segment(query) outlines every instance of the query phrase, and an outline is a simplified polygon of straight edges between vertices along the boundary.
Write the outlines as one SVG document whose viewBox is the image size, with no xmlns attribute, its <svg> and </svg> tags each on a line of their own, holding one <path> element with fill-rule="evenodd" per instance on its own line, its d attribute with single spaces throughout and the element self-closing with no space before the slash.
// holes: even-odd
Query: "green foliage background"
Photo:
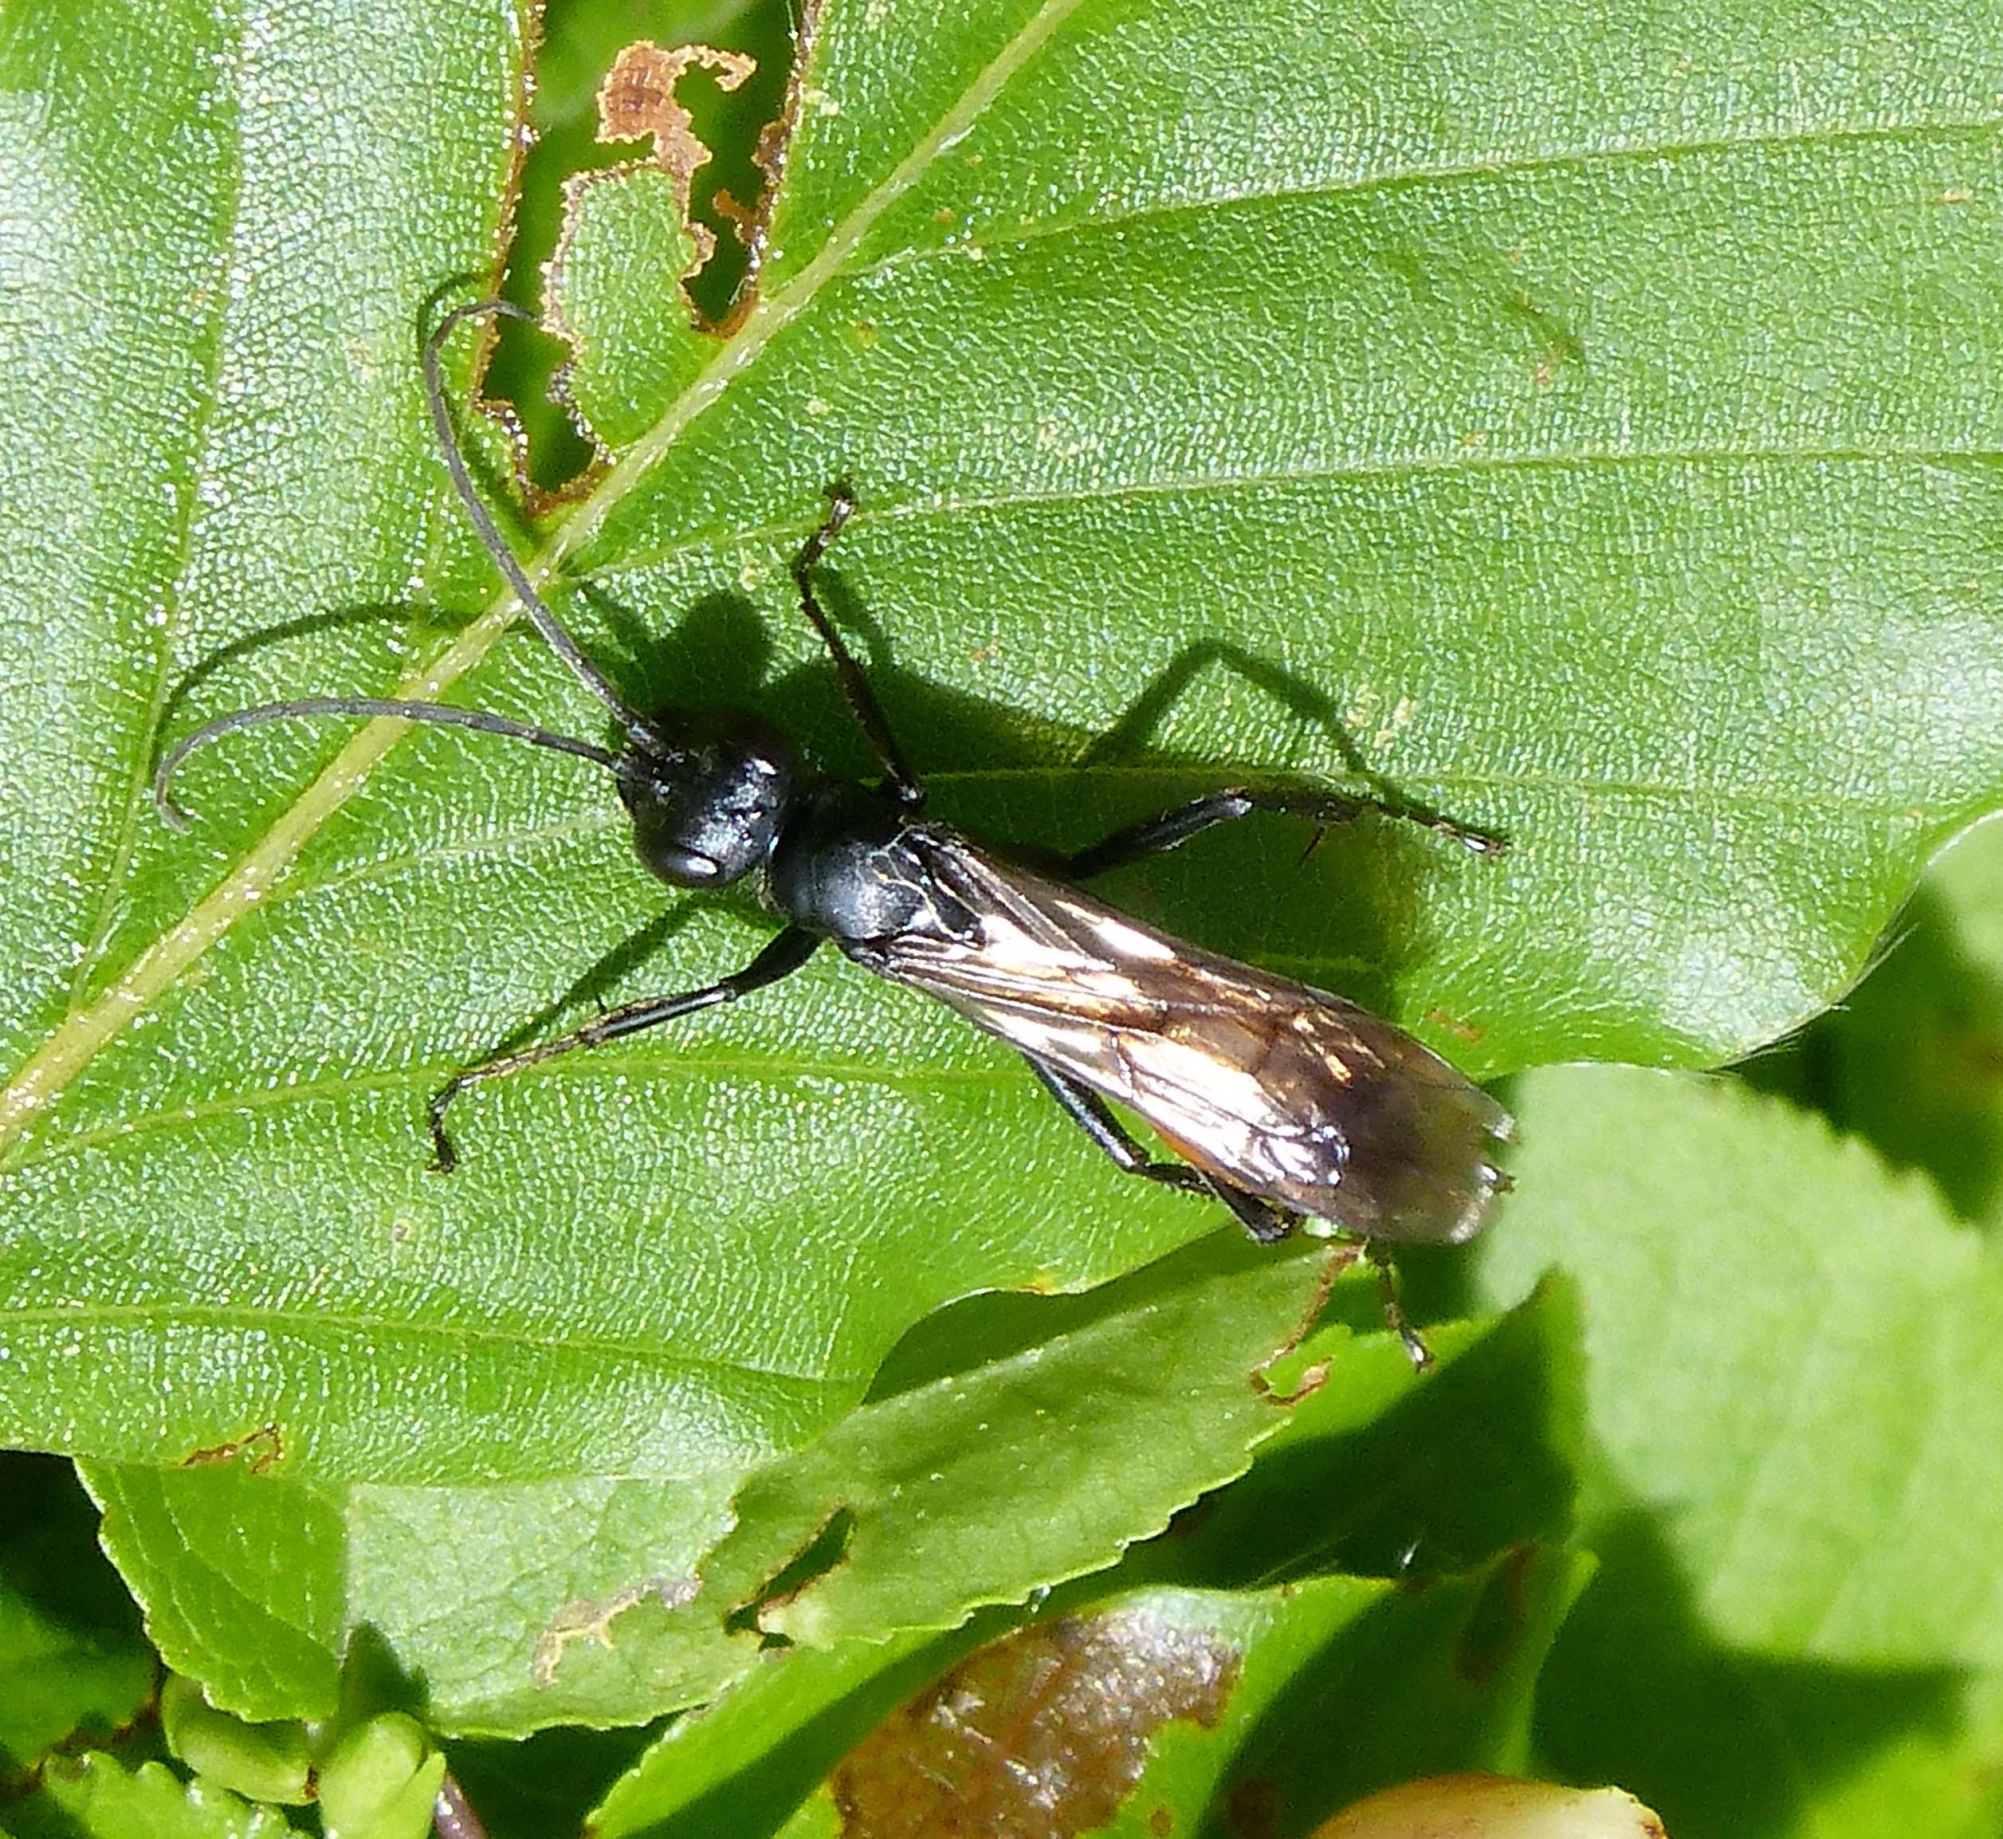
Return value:
<svg viewBox="0 0 2003 1839">
<path fill-rule="evenodd" d="M 14 976 L 0 986 L 0 1440 L 79 1461 L 117 1577 L 88 1559 L 92 1513 L 48 1454 L 0 1458 L 0 1826 L 22 1833 L 263 1832 L 285 1799 L 259 1742 L 347 1782 L 394 1705 L 423 1719 L 497 1832 L 565 1832 L 629 1761 L 600 1833 L 833 1831 L 830 1772 L 888 1709 L 986 1637 L 1094 1605 L 1236 1657 L 1227 1714 L 1156 1731 L 1116 1831 L 1222 1822 L 1245 1780 L 1273 1784 L 1283 1833 L 1388 1780 L 1470 1766 L 1623 1782 L 1689 1835 L 1995 1830 L 2003 1490 L 1995 1257 L 2003 846 L 1981 831 L 1947 857 L 1856 1000 L 1739 1076 L 1705 1077 L 1845 996 L 1941 843 L 2003 800 L 2001 17 L 1990 4 L 1912 9 L 1377 8 L 1005 0 L 963 11 L 834 0 L 821 10 L 754 309 L 721 335 L 691 326 L 673 188 L 644 166 L 587 186 L 544 296 L 556 177 L 532 164 L 510 256 L 526 29 L 499 3 L 9 5 L 0 15 L 0 504 L 0 875 Z M 837 473 L 862 495 L 831 589 L 944 816 L 994 838 L 1069 844 L 1233 778 L 1372 774 L 1512 839 L 1500 864 L 1370 823 L 1313 854 L 1286 824 L 1210 839 L 1118 882 L 1117 897 L 1189 936 L 1370 1001 L 1511 1097 L 1518 1188 L 1480 1249 L 1409 1271 L 1444 1360 L 1417 1384 L 1353 1278 L 1284 1371 L 1327 1370 L 1298 1405 L 1251 1385 L 1316 1304 L 1321 1259 L 1238 1246 L 1203 1205 L 1122 1182 L 987 1042 L 830 958 L 742 1011 L 555 1065 L 467 1103 L 460 1176 L 424 1173 L 423 1099 L 492 1045 L 743 962 L 769 928 L 748 901 L 668 903 L 632 862 L 607 788 L 577 765 L 447 732 L 254 730 L 190 765 L 188 835 L 159 826 L 145 792 L 162 741 L 221 711 L 302 692 L 443 694 L 597 736 L 592 707 L 507 617 L 427 442 L 415 353 L 441 307 L 485 291 L 507 281 L 574 331 L 568 386 L 608 463 L 518 538 L 632 695 L 754 703 L 843 772 L 865 765 L 784 575 Z M 785 59 L 782 17 L 578 5 L 551 21 L 543 162 L 568 170 L 596 71 L 633 36 L 749 43 L 766 86 L 701 104 L 734 190 Z M 208 1740 L 152 1710 L 162 1661 L 230 1716 L 315 1735 Z M 385 1788 L 343 1830 L 389 1837 L 409 1811 Z M 526 396 L 530 341 L 502 346 L 488 388 Z"/>
</svg>

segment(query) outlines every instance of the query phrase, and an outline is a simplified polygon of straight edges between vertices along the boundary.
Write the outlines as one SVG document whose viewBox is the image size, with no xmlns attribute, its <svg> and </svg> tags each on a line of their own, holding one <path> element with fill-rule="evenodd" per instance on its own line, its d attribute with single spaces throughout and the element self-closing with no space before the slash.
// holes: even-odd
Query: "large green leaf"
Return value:
<svg viewBox="0 0 2003 1839">
<path fill-rule="evenodd" d="M 1129 892 L 1205 939 L 1360 990 L 1491 1070 L 1585 1051 L 1699 1060 L 1750 1045 L 1844 984 L 1921 858 L 2003 788 L 1988 531 L 1999 54 L 1977 15 L 1885 15 L 1872 33 L 1808 10 L 1755 26 L 1671 8 L 1527 30 L 1513 11 L 1358 27 L 1346 14 L 1052 2 L 995 7 L 946 29 L 924 9 L 829 5 L 820 23 L 757 307 L 725 345 L 689 331 L 659 270 L 658 228 L 601 184 L 562 274 L 612 273 L 621 235 L 656 253 L 612 300 L 577 281 L 586 407 L 617 399 L 621 462 L 557 526 L 549 560 L 584 569 L 616 608 L 635 686 L 761 696 L 844 767 L 858 763 L 823 670 L 760 691 L 766 655 L 805 660 L 780 563 L 847 469 L 866 510 L 844 543 L 841 606 L 887 634 L 891 708 L 942 805 L 1005 833 L 1069 839 L 1231 769 L 1341 771 L 1345 727 L 1376 769 L 1514 835 L 1500 866 L 1367 828 L 1297 867 L 1294 834 L 1230 838 Z M 511 1030 L 573 1015 L 590 989 L 661 989 L 743 960 L 763 929 L 720 910 L 664 902 L 626 860 L 613 801 L 575 763 L 371 728 L 302 794 L 306 763 L 334 746 L 317 731 L 240 736 L 188 775 L 191 837 L 162 832 L 145 808 L 156 729 L 282 691 L 390 688 L 402 636 L 429 658 L 425 605 L 468 606 L 462 546 L 423 451 L 411 350 L 426 300 L 479 261 L 501 206 L 513 41 L 500 10 L 370 19 L 366 50 L 339 12 L 282 35 L 221 17 L 23 7 L 7 19 L 18 186 L 43 188 L 9 248 L 23 305 L 6 375 L 22 520 L 89 540 L 15 547 L 8 923 L 26 970 L 5 997 L 19 1070 L 9 1155 L 2 1425 L 23 1442 L 156 1460 L 280 1425 L 292 1472 L 388 1481 L 691 1471 L 793 1443 L 852 1400 L 893 1337 L 919 1312 L 980 1284 L 1080 1284 L 1213 1222 L 1191 1201 L 1131 1189 L 1050 1116 L 1016 1064 L 915 1000 L 828 963 L 728 1016 L 482 1093 L 463 1114 L 466 1167 L 430 1178 L 416 1116 L 425 1092 Z M 590 725 L 530 644 L 494 648 L 491 617 L 470 626 L 424 681 L 479 663 L 479 700 Z M 138 133 L 101 73 L 145 71 L 171 206 L 91 158 L 90 135 Z M 1091 752 L 1125 713 L 1170 751 Z M 614 389 L 642 329 L 656 397 Z"/>
</svg>

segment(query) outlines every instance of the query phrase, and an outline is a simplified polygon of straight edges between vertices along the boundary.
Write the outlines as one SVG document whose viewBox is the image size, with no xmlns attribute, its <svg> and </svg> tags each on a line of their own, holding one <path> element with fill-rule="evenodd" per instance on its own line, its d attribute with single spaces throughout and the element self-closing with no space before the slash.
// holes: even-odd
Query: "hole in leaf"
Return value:
<svg viewBox="0 0 2003 1839">
<path fill-rule="evenodd" d="M 800 1593 L 844 1561 L 856 1518 L 852 1508 L 838 1507 L 811 1540 L 748 1600 L 728 1614 L 724 1625 L 730 1633 L 758 1633 L 766 1646 L 790 1646 L 786 1636 L 766 1632 L 761 1619 L 768 1608 L 793 1601 Z"/>
<path fill-rule="evenodd" d="M 691 12 L 685 0 L 640 0 L 615 8 L 574 0 L 550 0 L 544 11 L 531 113 L 536 139 L 521 165 L 502 293 L 533 313 L 542 308 L 543 268 L 556 251 L 564 223 L 564 180 L 632 160 L 633 144 L 598 142 L 598 90 L 622 49 L 646 38 L 667 46 L 691 38 L 753 58 L 757 70 L 731 92 L 698 69 L 676 87 L 710 159 L 692 173 L 690 216 L 712 234 L 716 252 L 686 287 L 693 307 L 705 324 L 724 320 L 746 279 L 750 251 L 737 226 L 756 209 L 767 179 L 759 154 L 769 128 L 781 115 L 793 56 L 793 24 L 787 0 L 761 0 Z M 484 393 L 514 405 L 527 448 L 530 476 L 540 490 L 554 494 L 590 466 L 596 454 L 548 390 L 562 356 L 521 326 L 500 327 Z"/>
</svg>

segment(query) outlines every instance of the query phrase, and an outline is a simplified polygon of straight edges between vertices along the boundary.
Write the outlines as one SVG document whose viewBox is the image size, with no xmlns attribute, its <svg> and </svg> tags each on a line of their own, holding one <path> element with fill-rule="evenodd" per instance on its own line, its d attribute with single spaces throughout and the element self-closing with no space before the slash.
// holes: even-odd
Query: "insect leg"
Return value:
<svg viewBox="0 0 2003 1839">
<path fill-rule="evenodd" d="M 1066 859 L 1065 872 L 1074 879 L 1084 879 L 1170 850 L 1204 831 L 1259 811 L 1307 818 L 1324 827 L 1351 822 L 1367 811 L 1375 811 L 1426 827 L 1457 840 L 1476 854 L 1499 855 L 1504 845 L 1500 838 L 1449 819 L 1423 806 L 1390 803 L 1381 799 L 1234 788 L 1211 794 L 1162 815 L 1124 828 Z"/>
<path fill-rule="evenodd" d="M 1212 1184 L 1203 1173 L 1183 1163 L 1153 1159 L 1118 1121 L 1103 1098 L 1088 1087 L 1031 1056 L 1024 1055 L 1030 1067 L 1063 1110 L 1122 1171 L 1186 1191 L 1204 1193 L 1212 1192 Z"/>
<path fill-rule="evenodd" d="M 1285 1208 L 1214 1177 L 1205 1176 L 1206 1185 L 1230 1210 L 1252 1239 L 1261 1244 L 1277 1243 L 1291 1236 L 1298 1227 L 1300 1216 Z"/>
<path fill-rule="evenodd" d="M 577 1048 L 598 1045 L 740 997 L 777 982 L 801 968 L 820 942 L 818 935 L 790 927 L 771 940 L 745 968 L 704 988 L 671 996 L 641 1000 L 608 1010 L 567 1036 L 494 1057 L 454 1077 L 431 1099 L 427 1121 L 434 1150 L 434 1171 L 449 1174 L 457 1164 L 457 1153 L 444 1129 L 445 1112 L 459 1093 L 478 1083 L 510 1074 Z"/>
<path fill-rule="evenodd" d="M 1088 1087 L 1027 1054 L 1028 1064 L 1063 1110 L 1119 1168 L 1128 1173 L 1189 1192 L 1209 1194 L 1223 1201 L 1251 1236 L 1264 1244 L 1290 1236 L 1299 1221 L 1288 1211 L 1184 1163 L 1154 1159 L 1117 1120 L 1106 1101 Z"/>
<path fill-rule="evenodd" d="M 842 693 L 885 773 L 885 788 L 905 808 L 915 811 L 925 803 L 923 789 L 904 758 L 866 676 L 816 598 L 812 582 L 813 572 L 855 510 L 856 500 L 846 480 L 828 487 L 829 515 L 796 556 L 791 568 L 806 617 L 819 633 L 831 656 Z"/>
<path fill-rule="evenodd" d="M 1422 1373 L 1430 1369 L 1435 1360 L 1426 1343 L 1404 1314 L 1397 1295 L 1390 1255 L 1372 1244 L 1367 1249 L 1367 1255 L 1377 1271 L 1380 1305 L 1388 1325 L 1400 1338 L 1415 1370 Z"/>
</svg>

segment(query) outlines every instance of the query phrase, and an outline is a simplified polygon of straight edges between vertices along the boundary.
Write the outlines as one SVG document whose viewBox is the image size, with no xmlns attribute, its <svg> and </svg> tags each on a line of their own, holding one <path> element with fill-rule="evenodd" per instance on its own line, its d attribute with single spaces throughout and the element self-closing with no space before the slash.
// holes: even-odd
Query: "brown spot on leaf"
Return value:
<svg viewBox="0 0 2003 1839">
<path fill-rule="evenodd" d="M 1283 1804 L 1278 1785 L 1266 1777 L 1247 1777 L 1232 1783 L 1225 1796 L 1225 1818 L 1230 1831 L 1239 1839 L 1269 1839 L 1278 1830 Z"/>
<path fill-rule="evenodd" d="M 265 1424 L 242 1437 L 195 1450 L 182 1459 L 181 1468 L 192 1468 L 230 1464 L 247 1454 L 251 1458 L 245 1465 L 247 1472 L 256 1475 L 266 1474 L 283 1460 L 285 1454 L 281 1428 L 275 1421 Z"/>
<path fill-rule="evenodd" d="M 1537 1549 L 1527 1545 L 1514 1548 L 1494 1568 L 1463 1629 L 1455 1653 L 1456 1672 L 1470 1685 L 1480 1690 L 1490 1685 L 1519 1649 L 1527 1629 L 1526 1584 L 1537 1563 Z"/>
<path fill-rule="evenodd" d="M 540 1689 L 552 1687 L 564 1652 L 575 1641 L 588 1640 L 608 1650 L 614 1646 L 609 1627 L 616 1616 L 650 1599 L 656 1599 L 669 1609 L 679 1608 L 694 1600 L 701 1590 L 700 1580 L 690 1577 L 652 1577 L 601 1600 L 574 1598 L 558 1609 L 537 1636 L 530 1662 L 531 1681 Z"/>
<path fill-rule="evenodd" d="M 759 222 L 759 205 L 742 205 L 729 190 L 719 189 L 712 196 L 712 207 L 718 215 L 731 224 L 740 241 L 751 243 Z"/>
<path fill-rule="evenodd" d="M 654 162 L 687 180 L 710 157 L 708 149 L 694 136 L 691 116 L 675 96 L 675 87 L 686 72 L 694 68 L 709 69 L 722 89 L 734 90 L 753 74 L 756 62 L 744 54 L 696 44 L 663 49 L 647 40 L 627 45 L 617 56 L 598 92 L 600 141 L 654 137 Z"/>
<path fill-rule="evenodd" d="M 1106 1613 L 1069 1616 L 1028 1628 L 982 1648 L 888 1718 L 838 1769 L 832 1784 L 846 1839 L 934 1839 L 940 1834 L 1007 1833 L 1014 1839 L 1061 1839 L 1102 1826 L 1117 1812 L 1143 1771 L 1157 1730 L 1176 1719 L 1214 1728 L 1238 1679 L 1240 1656 L 1210 1631 L 1177 1625 L 1146 1606 Z"/>
<path fill-rule="evenodd" d="M 676 97 L 676 85 L 690 69 L 705 68 L 724 91 L 735 90 L 756 71 L 755 61 L 742 53 L 697 44 L 663 49 L 646 40 L 623 48 L 598 91 L 600 142 L 653 138 L 651 162 L 672 179 L 682 218 L 697 252 L 683 279 L 700 268 L 714 251 L 714 235 L 691 215 L 690 187 L 696 170 L 710 159 L 710 150 L 694 133 L 692 116 Z"/>
<path fill-rule="evenodd" d="M 1471 1044 L 1480 1042 L 1485 1036 L 1485 1031 L 1479 1026 L 1456 1017 L 1444 1010 L 1436 1007 L 1425 1012 L 1423 1019 Z"/>
</svg>

